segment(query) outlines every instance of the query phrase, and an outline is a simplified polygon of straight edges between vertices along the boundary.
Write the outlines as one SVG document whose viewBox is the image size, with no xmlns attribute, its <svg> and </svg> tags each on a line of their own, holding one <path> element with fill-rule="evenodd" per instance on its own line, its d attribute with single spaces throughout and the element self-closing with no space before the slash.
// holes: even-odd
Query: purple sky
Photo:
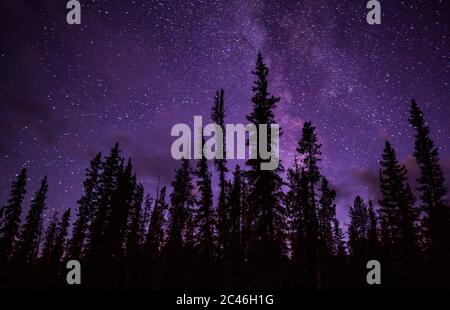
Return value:
<svg viewBox="0 0 450 310">
<path fill-rule="evenodd" d="M 348 205 L 356 194 L 377 199 L 378 160 L 387 137 L 397 149 L 400 159 L 407 164 L 413 180 L 418 171 L 411 157 L 414 141 L 407 119 L 410 100 L 415 98 L 425 113 L 431 127 L 433 139 L 441 149 L 442 164 L 450 180 L 450 95 L 448 82 L 450 67 L 450 5 L 447 0 L 382 1 L 382 24 L 373 26 L 366 24 L 366 1 L 343 0 L 267 1 L 144 1 L 82 1 L 82 24 L 70 26 L 66 23 L 65 1 L 2 0 L 0 6 L 0 185 L 2 204 L 7 198 L 11 180 L 23 165 L 29 169 L 29 193 L 35 191 L 41 176 L 49 176 L 49 206 L 58 210 L 74 206 L 81 193 L 81 185 L 88 162 L 98 151 L 106 152 L 118 140 L 125 155 L 132 157 L 138 176 L 148 191 L 154 192 L 157 175 L 167 186 L 178 163 L 171 159 L 170 148 L 173 139 L 169 131 L 175 123 L 193 123 L 193 115 L 201 115 L 208 120 L 215 90 L 225 88 L 227 123 L 246 123 L 245 116 L 251 108 L 251 74 L 258 50 L 262 52 L 270 69 L 270 92 L 282 98 L 276 113 L 284 132 L 281 148 L 284 167 L 290 165 L 303 122 L 310 119 L 316 127 L 323 146 L 322 171 L 338 190 L 339 217 L 345 219 Z"/>
</svg>

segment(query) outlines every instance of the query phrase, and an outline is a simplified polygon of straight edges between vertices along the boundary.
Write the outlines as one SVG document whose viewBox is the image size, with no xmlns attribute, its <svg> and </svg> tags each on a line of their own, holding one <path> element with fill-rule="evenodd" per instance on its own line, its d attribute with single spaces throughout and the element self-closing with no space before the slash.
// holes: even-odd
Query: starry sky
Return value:
<svg viewBox="0 0 450 310">
<path fill-rule="evenodd" d="M 323 149 L 322 171 L 338 191 L 338 216 L 345 221 L 348 205 L 357 193 L 366 198 L 377 198 L 378 163 L 385 139 L 389 139 L 397 150 L 399 158 L 409 168 L 412 184 L 418 173 L 412 155 L 414 143 L 413 132 L 407 121 L 410 102 L 414 97 L 424 111 L 432 131 L 432 137 L 440 148 L 442 164 L 448 180 L 450 176 L 450 3 L 446 0 L 381 0 L 382 16 L 381 25 L 367 25 L 365 0 L 244 1 L 240 0 L 108 1 L 81 0 L 81 25 L 67 25 L 65 1 L 2 0 L 0 4 L 0 157 L 0 191 L 1 204 L 7 199 L 11 181 L 24 165 L 29 171 L 28 193 L 35 191 L 42 176 L 49 176 L 49 208 L 59 210 L 74 206 L 82 191 L 84 172 L 91 158 L 99 151 L 106 153 L 116 140 L 120 143 L 124 155 L 132 158 L 138 177 L 153 194 L 158 175 L 163 185 L 168 185 L 178 164 L 170 155 L 171 127 L 177 123 L 193 124 L 193 115 L 202 115 L 208 123 L 215 90 L 225 89 L 226 123 L 246 123 L 245 116 L 250 110 L 252 74 L 257 52 L 261 51 L 270 70 L 270 92 L 282 98 L 276 110 L 277 120 L 282 128 L 281 157 L 286 168 L 291 165 L 303 122 L 311 120 L 316 127 Z"/>
</svg>

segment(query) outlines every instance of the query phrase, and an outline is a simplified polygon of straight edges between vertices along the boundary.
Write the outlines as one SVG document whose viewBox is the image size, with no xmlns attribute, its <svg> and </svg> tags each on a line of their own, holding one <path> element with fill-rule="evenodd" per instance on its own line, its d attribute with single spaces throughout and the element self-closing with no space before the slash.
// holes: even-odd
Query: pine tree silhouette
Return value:
<svg viewBox="0 0 450 310">
<path fill-rule="evenodd" d="M 20 224 L 21 221 L 20 216 L 22 212 L 22 203 L 27 190 L 25 189 L 26 183 L 26 170 L 24 167 L 13 183 L 9 198 L 6 205 L 3 208 L 3 216 L 0 228 L 0 263 L 3 263 L 9 259 L 13 253 L 16 238 L 19 232 Z"/>
<path fill-rule="evenodd" d="M 40 238 L 42 230 L 42 214 L 46 207 L 45 202 L 48 188 L 47 177 L 44 177 L 38 190 L 35 194 L 32 200 L 31 205 L 24 224 L 21 231 L 15 254 L 16 261 L 19 266 L 27 265 L 31 265 L 35 263 L 38 256 Z"/>
<path fill-rule="evenodd" d="M 285 227 L 284 218 L 285 210 L 281 203 L 283 199 L 281 188 L 283 182 L 279 174 L 283 170 L 280 164 L 276 170 L 262 170 L 261 165 L 264 161 L 259 154 L 260 143 L 258 134 L 256 146 L 257 159 L 249 159 L 246 163 L 249 167 L 247 174 L 249 185 L 249 192 L 248 196 L 249 210 L 253 219 L 252 228 L 252 238 L 249 247 L 250 254 L 249 263 L 254 274 L 252 276 L 255 285 L 262 287 L 271 287 L 279 285 L 279 266 L 285 250 L 284 246 L 285 238 L 284 233 Z M 252 88 L 253 95 L 252 99 L 253 109 L 247 119 L 257 127 L 261 124 L 269 125 L 275 123 L 274 109 L 280 99 L 269 94 L 267 77 L 269 70 L 264 63 L 260 52 L 257 57 L 256 68 L 252 73 L 256 78 Z M 271 134 L 269 129 L 267 141 L 271 141 Z M 270 142 L 268 142 L 268 151 L 272 150 Z"/>
<path fill-rule="evenodd" d="M 150 218 L 152 209 L 153 199 L 150 194 L 146 194 L 145 197 L 144 202 L 144 206 L 142 212 L 139 237 L 139 242 L 142 247 L 146 246 L 145 245 L 146 237 L 148 230 L 150 222 Z M 157 196 L 156 200 L 157 198 L 158 200 L 158 194 Z M 156 190 L 159 191 L 159 188 Z"/>
<path fill-rule="evenodd" d="M 142 252 L 140 240 L 140 235 L 142 230 L 141 225 L 143 224 L 141 219 L 142 215 L 142 207 L 144 196 L 144 188 L 142 184 L 136 184 L 134 188 L 130 205 L 129 217 L 127 221 L 128 224 L 126 229 L 125 248 L 126 257 L 123 268 L 126 274 L 126 287 L 139 287 L 146 280 L 143 278 L 142 267 L 143 260 L 142 259 Z"/>
<path fill-rule="evenodd" d="M 397 277 L 407 277 L 409 272 L 412 272 L 418 249 L 416 223 L 418 216 L 418 211 L 414 206 L 415 202 L 415 198 L 410 187 L 407 183 L 407 172 L 405 166 L 399 164 L 397 158 L 396 153 L 389 142 L 386 141 L 381 161 L 380 178 L 380 184 L 381 198 L 379 201 L 380 207 L 379 212 L 383 218 L 382 222 L 384 233 L 383 247 L 386 259 L 393 264 L 388 264 L 388 268 L 392 267 L 393 285 L 398 281 L 408 282 Z M 394 275 L 394 270 L 398 271 Z"/>
<path fill-rule="evenodd" d="M 67 239 L 68 231 L 70 224 L 71 209 L 67 209 L 63 214 L 57 228 L 55 238 L 53 257 L 53 261 L 56 267 L 60 267 L 61 261 L 65 255 L 65 251 L 67 243 Z"/>
<path fill-rule="evenodd" d="M 424 119 L 423 113 L 418 106 L 414 99 L 412 100 L 409 121 L 411 125 L 415 130 L 415 150 L 414 155 L 420 170 L 420 177 L 418 178 L 421 206 L 426 216 L 423 220 L 424 237 L 433 262 L 427 263 L 432 267 L 433 279 L 428 279 L 429 285 L 450 287 L 449 281 L 447 281 L 450 276 L 450 270 L 446 267 L 450 258 L 450 212 L 447 197 L 447 190 L 444 185 L 445 181 L 442 169 L 439 163 L 439 151 L 430 137 L 430 131 L 428 126 Z"/>
<path fill-rule="evenodd" d="M 41 269 L 40 274 L 43 283 L 48 287 L 55 287 L 55 280 L 57 277 L 57 266 L 55 266 L 54 257 L 55 257 L 54 253 L 56 249 L 55 247 L 57 231 L 58 221 L 58 212 L 54 211 L 46 230 L 43 238 L 44 242 L 41 256 L 39 260 Z"/>
<path fill-rule="evenodd" d="M 70 223 L 70 209 L 67 209 L 63 214 L 59 222 L 55 212 L 54 218 L 49 225 L 46 233 L 44 251 L 42 258 L 41 258 L 43 270 L 42 274 L 43 282 L 45 282 L 48 287 L 55 288 L 64 283 L 62 276 L 61 278 L 62 266 L 62 260 L 65 255 L 66 244 L 67 242 L 66 238 L 68 234 L 68 230 Z"/>
<path fill-rule="evenodd" d="M 195 201 L 192 193 L 193 189 L 191 171 L 188 160 L 183 158 L 181 167 L 176 170 L 175 179 L 172 183 L 173 191 L 171 194 L 171 206 L 169 209 L 169 225 L 168 238 L 165 251 L 164 270 L 164 287 L 179 288 L 183 288 L 186 280 L 186 260 L 184 248 L 184 244 L 188 220 L 192 221 L 192 208 Z M 187 240 L 191 242 L 192 240 Z"/>
<path fill-rule="evenodd" d="M 374 208 L 372 200 L 369 200 L 368 207 L 368 236 L 367 234 L 368 242 L 368 257 L 371 259 L 377 259 L 379 254 L 379 239 L 378 224 L 378 220 L 377 215 Z"/>
<path fill-rule="evenodd" d="M 91 222 L 89 226 L 88 241 L 86 246 L 88 259 L 91 263 L 97 264 L 101 264 L 105 256 L 108 257 L 107 249 L 108 239 L 107 241 L 106 229 L 109 224 L 111 212 L 111 203 L 117 188 L 119 174 L 121 173 L 121 163 L 120 152 L 118 143 L 116 143 L 109 154 L 101 164 L 101 172 L 99 175 L 98 184 L 98 200 L 92 213 Z"/>
<path fill-rule="evenodd" d="M 226 184 L 226 174 L 228 171 L 227 167 L 225 139 L 218 139 L 216 147 L 222 154 L 222 158 L 216 158 L 214 161 L 217 171 L 219 174 L 219 194 L 217 211 L 218 215 L 218 221 L 217 225 L 218 231 L 218 244 L 219 256 L 222 257 L 224 252 L 228 249 L 225 248 L 229 238 L 228 234 L 229 228 L 227 217 L 226 194 L 225 190 Z M 224 138 L 226 136 L 225 125 L 224 90 L 223 89 L 216 92 L 211 118 L 222 130 L 223 136 Z"/>
<path fill-rule="evenodd" d="M 336 191 L 330 188 L 328 180 L 323 176 L 320 189 L 320 196 L 317 213 L 319 229 L 319 254 L 320 270 L 322 270 L 320 282 L 320 287 L 330 287 L 330 266 L 333 260 L 334 239 L 333 236 L 333 224 L 335 223 L 336 213 L 336 206 L 335 201 L 336 195 Z"/>
<path fill-rule="evenodd" d="M 302 197 L 302 204 L 304 220 L 305 234 L 305 240 L 304 245 L 306 253 L 306 283 L 307 287 L 317 288 L 320 287 L 320 281 L 319 248 L 318 240 L 319 234 L 319 226 L 316 212 L 317 208 L 316 197 L 316 186 L 320 179 L 320 172 L 318 167 L 318 163 L 321 159 L 321 145 L 318 141 L 314 126 L 309 122 L 305 122 L 302 130 L 302 134 L 298 144 L 297 151 L 302 158 L 302 168 L 300 178 Z"/>
<path fill-rule="evenodd" d="M 139 185 L 135 186 L 132 198 L 129 219 L 129 228 L 127 233 L 126 244 L 126 255 L 130 258 L 136 258 L 140 253 L 140 235 L 142 228 L 141 229 L 142 221 L 141 223 L 142 209 L 142 205 L 144 197 L 144 188 L 142 184 L 137 184 Z"/>
<path fill-rule="evenodd" d="M 349 277 L 349 273 L 345 241 L 345 236 L 340 226 L 340 223 L 336 217 L 333 224 L 333 232 L 334 256 L 332 266 L 330 269 L 330 276 L 332 280 L 331 283 L 331 287 L 338 288 L 343 288 L 349 287 L 349 283 L 348 279 Z"/>
<path fill-rule="evenodd" d="M 209 171 L 206 157 L 202 157 L 198 162 L 195 173 L 197 177 L 197 186 L 200 193 L 200 197 L 197 202 L 198 208 L 196 214 L 195 220 L 198 231 L 196 248 L 198 249 L 197 254 L 200 256 L 199 263 L 196 267 L 198 275 L 200 279 L 200 286 L 204 288 L 210 288 L 213 284 L 213 273 L 215 249 L 215 238 L 214 227 L 216 227 L 215 215 L 213 208 L 213 196 L 211 180 L 212 176 Z"/>
<path fill-rule="evenodd" d="M 83 253 L 87 240 L 89 227 L 93 213 L 98 202 L 99 179 L 101 171 L 101 167 L 102 163 L 101 158 L 101 153 L 98 153 L 90 163 L 90 167 L 86 171 L 86 178 L 83 183 L 84 189 L 84 195 L 78 200 L 77 219 L 74 224 L 72 236 L 69 245 L 68 256 L 72 259 L 81 259 L 85 253 Z"/>
<path fill-rule="evenodd" d="M 288 190 L 285 202 L 288 214 L 288 222 L 289 238 L 291 246 L 291 253 L 292 277 L 293 281 L 292 286 L 298 288 L 306 286 L 306 254 L 305 252 L 306 240 L 305 209 L 305 203 L 308 203 L 309 199 L 309 194 L 307 181 L 302 168 L 301 172 L 297 161 L 294 162 L 294 167 L 289 168 L 287 172 L 288 182 Z"/>
<path fill-rule="evenodd" d="M 228 244 L 227 249 L 229 250 L 225 253 L 224 260 L 224 272 L 227 276 L 228 281 L 224 284 L 227 287 L 235 288 L 243 285 L 244 278 L 242 276 L 245 258 L 244 256 L 243 243 L 244 203 L 243 195 L 244 177 L 239 165 L 236 165 L 233 174 L 233 179 L 230 186 L 227 205 L 229 206 L 229 220 L 228 218 L 230 228 L 227 242 Z"/>
<path fill-rule="evenodd" d="M 390 143 L 386 140 L 384 151 L 380 163 L 381 167 L 380 174 L 380 188 L 382 196 L 380 200 L 380 211 L 386 219 L 387 227 L 391 241 L 396 245 L 412 249 L 416 248 L 416 237 L 415 223 L 417 219 L 418 213 L 414 207 L 415 199 L 411 189 L 407 183 L 407 172 L 405 166 L 399 164 L 395 152 Z"/>
<path fill-rule="evenodd" d="M 202 257 L 198 254 L 196 250 L 197 233 L 198 235 L 197 228 L 194 212 L 188 212 L 187 214 L 185 228 L 183 232 L 183 239 L 182 252 L 184 259 L 184 276 L 184 287 L 190 289 L 195 289 L 199 288 L 204 287 L 202 281 L 202 276 L 198 275 L 203 273 L 199 271 L 199 267 L 198 263 Z"/>
<path fill-rule="evenodd" d="M 112 196 L 111 203 L 111 211 L 106 230 L 107 240 L 109 244 L 109 249 L 108 249 L 112 259 L 118 261 L 125 255 L 125 250 L 124 246 L 127 229 L 127 222 L 133 200 L 133 195 L 136 185 L 136 178 L 133 174 L 131 160 L 129 159 L 124 167 L 123 164 L 123 159 L 120 166 L 117 181 L 117 187 Z"/>
<path fill-rule="evenodd" d="M 114 234 L 111 229 L 113 224 L 112 217 L 113 202 L 118 203 L 115 201 L 119 184 L 119 179 L 123 171 L 123 159 L 120 155 L 119 143 L 116 143 L 106 158 L 102 161 L 98 181 L 98 185 L 97 198 L 92 211 L 86 246 L 86 266 L 87 282 L 94 287 L 117 287 L 117 281 L 121 281 L 120 277 L 114 277 L 114 281 L 110 281 L 109 277 L 116 272 L 118 267 L 112 264 L 113 260 L 117 264 L 117 253 L 113 253 L 115 245 L 123 238 L 112 240 Z M 117 220 L 116 215 L 113 219 Z"/>
<path fill-rule="evenodd" d="M 153 288 L 159 288 L 162 280 L 162 274 L 161 270 L 162 266 L 162 251 L 165 240 L 165 230 L 166 216 L 165 214 L 169 207 L 166 201 L 166 187 L 163 187 L 157 195 L 153 209 L 151 212 L 150 220 L 143 251 L 144 252 L 145 262 L 147 267 L 143 270 L 146 270 L 146 284 Z"/>
<path fill-rule="evenodd" d="M 155 201 L 155 204 L 151 214 L 147 237 L 146 238 L 145 248 L 148 255 L 155 256 L 159 256 L 164 242 L 165 211 L 168 210 L 168 205 L 166 201 L 166 187 L 163 187 L 160 192 Z"/>
<path fill-rule="evenodd" d="M 49 268 L 52 262 L 53 254 L 55 247 L 56 231 L 58 223 L 58 213 L 54 212 L 45 233 L 44 240 L 43 248 L 41 258 L 41 260 L 45 268 Z"/>
<path fill-rule="evenodd" d="M 350 224 L 348 230 L 348 234 L 349 238 L 348 242 L 350 255 L 350 264 L 354 286 L 359 287 L 364 286 L 365 280 L 364 276 L 366 271 L 367 255 L 368 234 L 369 226 L 369 214 L 367 205 L 361 197 L 357 196 L 354 201 L 353 206 L 349 208 Z"/>
</svg>

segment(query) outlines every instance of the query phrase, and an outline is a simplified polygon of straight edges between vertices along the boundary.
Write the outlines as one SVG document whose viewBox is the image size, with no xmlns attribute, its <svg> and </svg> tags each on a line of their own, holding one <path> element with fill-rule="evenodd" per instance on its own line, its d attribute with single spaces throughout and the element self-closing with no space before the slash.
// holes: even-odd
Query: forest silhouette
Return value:
<svg viewBox="0 0 450 310">
<path fill-rule="evenodd" d="M 374 201 L 357 196 L 351 204 L 349 211 L 350 222 L 346 231 L 336 217 L 336 191 L 319 169 L 322 152 L 316 129 L 311 122 L 305 122 L 299 133 L 295 163 L 286 170 L 281 164 L 276 170 L 260 170 L 261 158 L 247 160 L 243 166 L 230 167 L 225 159 L 215 159 L 211 167 L 205 158 L 197 160 L 181 160 L 169 189 L 163 186 L 150 196 L 134 173 L 131 159 L 124 158 L 116 143 L 107 155 L 97 153 L 86 170 L 82 196 L 78 199 L 73 222 L 69 208 L 60 216 L 54 215 L 46 226 L 43 219 L 48 188 L 47 177 L 43 178 L 39 188 L 34 194 L 24 222 L 21 217 L 26 191 L 27 170 L 23 168 L 12 183 L 9 199 L 0 210 L 0 288 L 72 288 L 66 282 L 66 262 L 77 259 L 82 265 L 82 288 L 178 289 L 239 288 L 298 289 L 368 288 L 366 263 L 370 260 L 378 260 L 382 267 L 382 288 L 450 288 L 450 214 L 443 172 L 439 162 L 438 149 L 430 137 L 430 130 L 417 103 L 413 99 L 410 109 L 411 134 L 415 136 L 414 155 L 420 171 L 417 189 L 408 184 L 407 168 L 398 160 L 394 146 L 388 140 L 380 151 L 379 184 L 380 200 Z M 246 119 L 255 125 L 276 123 L 275 108 L 280 99 L 270 94 L 268 78 L 269 70 L 259 53 L 254 71 L 252 110 Z M 225 130 L 226 106 L 223 89 L 216 92 L 210 118 Z M 218 178 L 218 190 L 213 189 L 213 168 Z"/>
</svg>

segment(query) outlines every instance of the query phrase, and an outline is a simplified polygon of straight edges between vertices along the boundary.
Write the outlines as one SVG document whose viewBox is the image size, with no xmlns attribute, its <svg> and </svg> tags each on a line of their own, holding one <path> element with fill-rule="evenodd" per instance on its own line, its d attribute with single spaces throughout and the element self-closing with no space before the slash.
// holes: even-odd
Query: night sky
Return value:
<svg viewBox="0 0 450 310">
<path fill-rule="evenodd" d="M 23 166 L 29 169 L 28 193 L 34 192 L 43 176 L 49 176 L 49 209 L 73 208 L 82 191 L 84 172 L 91 158 L 99 151 L 106 153 L 116 141 L 120 142 L 124 155 L 132 158 L 139 178 L 150 192 L 154 193 L 158 175 L 163 185 L 168 185 L 178 164 L 170 155 L 171 127 L 178 122 L 193 125 L 193 115 L 202 115 L 208 123 L 215 90 L 224 88 L 228 123 L 246 123 L 245 115 L 251 110 L 251 84 L 254 78 L 251 73 L 259 50 L 270 69 L 270 92 L 282 98 L 275 113 L 283 131 L 281 147 L 283 166 L 290 166 L 303 122 L 310 119 L 316 127 L 323 147 L 322 171 L 338 190 L 339 217 L 344 220 L 348 205 L 356 194 L 377 199 L 378 163 L 385 139 L 389 139 L 398 151 L 399 159 L 407 165 L 413 180 L 418 172 L 411 155 L 414 147 L 413 129 L 407 124 L 410 100 L 414 97 L 424 112 L 432 131 L 432 137 L 440 148 L 442 163 L 448 180 L 450 176 L 450 3 L 446 0 L 380 0 L 382 8 L 382 25 L 368 25 L 366 21 L 366 0 L 240 1 L 157 1 L 81 0 L 82 25 L 66 24 L 66 1 L 2 0 L 0 6 L 0 192 L 1 204 L 7 199 L 11 181 Z"/>
</svg>

